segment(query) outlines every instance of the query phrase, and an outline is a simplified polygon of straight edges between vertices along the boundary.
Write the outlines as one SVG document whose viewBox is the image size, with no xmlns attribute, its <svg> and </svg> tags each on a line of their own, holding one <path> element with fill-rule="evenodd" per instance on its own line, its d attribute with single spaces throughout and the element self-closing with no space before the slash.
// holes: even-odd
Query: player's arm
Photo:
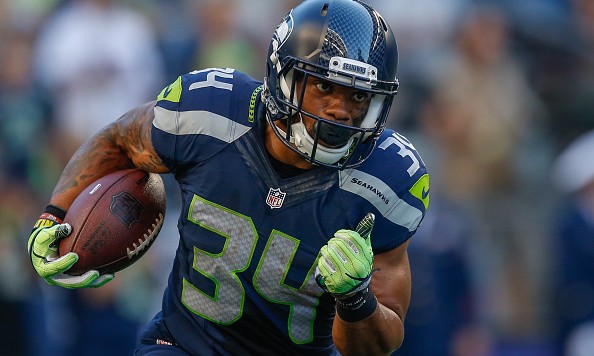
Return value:
<svg viewBox="0 0 594 356">
<path fill-rule="evenodd" d="M 408 241 L 394 249 L 381 254 L 375 255 L 373 265 L 373 273 L 370 283 L 371 291 L 377 299 L 377 306 L 370 316 L 359 321 L 353 322 L 346 322 L 337 314 L 333 326 L 333 337 L 338 350 L 344 355 L 387 355 L 400 346 L 404 337 L 404 328 L 403 321 L 410 302 L 411 284 L 410 269 L 407 250 Z"/>
<path fill-rule="evenodd" d="M 316 279 L 319 285 L 336 299 L 336 315 L 333 325 L 333 341 L 342 355 L 388 355 L 402 344 L 404 333 L 403 320 L 409 304 L 411 288 L 410 271 L 407 251 L 408 241 L 398 247 L 374 257 L 371 241 L 375 218 L 374 214 L 368 214 L 359 223 L 354 231 L 345 229 L 337 231 L 327 244 L 320 249 Z"/>
<path fill-rule="evenodd" d="M 68 163 L 61 175 L 51 197 L 50 204 L 66 211 L 80 192 L 96 180 L 112 172 L 136 167 L 151 173 L 166 173 L 167 169 L 164 165 L 155 151 L 151 141 L 151 131 L 154 114 L 154 102 L 150 102 L 130 111 L 117 120 L 105 127 L 79 148 Z"/>
<path fill-rule="evenodd" d="M 104 128 L 79 148 L 65 168 L 54 190 L 48 206 L 35 224 L 28 241 L 28 250 L 32 264 L 37 273 L 49 284 L 70 288 L 100 287 L 114 278 L 111 274 L 101 275 L 95 269 L 78 276 L 72 276 L 65 273 L 78 259 L 78 255 L 72 252 L 59 257 L 58 248 L 58 241 L 71 233 L 71 226 L 62 223 L 67 210 L 78 195 L 89 185 L 96 180 L 112 172 L 136 167 L 152 173 L 164 173 L 168 171 L 156 153 L 151 141 L 154 101 L 131 111 Z"/>
</svg>

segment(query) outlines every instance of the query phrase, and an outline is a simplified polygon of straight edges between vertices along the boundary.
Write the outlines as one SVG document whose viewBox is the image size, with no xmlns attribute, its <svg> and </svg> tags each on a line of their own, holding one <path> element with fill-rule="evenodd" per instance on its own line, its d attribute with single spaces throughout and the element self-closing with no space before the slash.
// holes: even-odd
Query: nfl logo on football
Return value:
<svg viewBox="0 0 594 356">
<path fill-rule="evenodd" d="M 284 201 L 286 194 L 281 191 L 280 188 L 275 188 L 277 189 L 270 188 L 268 194 L 266 201 L 266 202 L 272 209 L 281 207 Z"/>
</svg>

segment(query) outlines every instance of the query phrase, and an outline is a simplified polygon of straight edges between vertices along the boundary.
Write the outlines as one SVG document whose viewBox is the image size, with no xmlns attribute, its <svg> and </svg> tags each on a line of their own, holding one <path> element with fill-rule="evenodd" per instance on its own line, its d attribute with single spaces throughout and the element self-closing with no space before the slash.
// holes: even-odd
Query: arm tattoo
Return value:
<svg viewBox="0 0 594 356">
<path fill-rule="evenodd" d="M 116 122 L 117 130 L 119 134 L 117 144 L 122 147 L 136 167 L 149 172 L 162 173 L 167 171 L 154 149 L 151 140 L 151 133 L 152 121 L 154 117 L 154 102 L 151 102 L 125 115 Z"/>
<path fill-rule="evenodd" d="M 103 129 L 79 148 L 65 168 L 52 195 L 50 203 L 66 210 L 82 190 L 94 181 L 114 171 L 132 168 L 139 168 L 149 172 L 160 173 L 166 173 L 167 169 L 163 164 L 154 149 L 151 142 L 151 129 L 152 125 L 154 102 L 151 102 L 129 112 Z"/>
</svg>

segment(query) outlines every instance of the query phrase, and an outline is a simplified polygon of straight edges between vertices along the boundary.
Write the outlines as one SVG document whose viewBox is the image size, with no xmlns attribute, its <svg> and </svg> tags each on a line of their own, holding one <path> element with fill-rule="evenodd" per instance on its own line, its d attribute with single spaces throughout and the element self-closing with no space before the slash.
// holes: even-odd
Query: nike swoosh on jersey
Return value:
<svg viewBox="0 0 594 356">
<path fill-rule="evenodd" d="M 414 185 L 410 188 L 409 192 L 414 196 L 423 202 L 425 209 L 427 209 L 429 204 L 429 191 L 430 193 L 429 174 L 425 174 L 420 177 Z"/>
<path fill-rule="evenodd" d="M 172 90 L 171 86 L 168 86 L 164 92 L 163 94 L 163 98 L 167 98 L 169 94 L 170 94 Z"/>
<path fill-rule="evenodd" d="M 423 187 L 422 194 L 422 199 L 426 199 L 428 197 L 429 193 L 429 191 L 430 189 L 425 188 L 427 187 Z"/>
</svg>

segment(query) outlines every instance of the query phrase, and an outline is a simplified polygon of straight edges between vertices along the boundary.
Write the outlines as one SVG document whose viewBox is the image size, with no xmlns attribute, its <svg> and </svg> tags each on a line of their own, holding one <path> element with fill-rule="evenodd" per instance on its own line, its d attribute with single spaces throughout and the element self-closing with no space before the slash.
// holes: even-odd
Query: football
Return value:
<svg viewBox="0 0 594 356">
<path fill-rule="evenodd" d="M 98 270 L 101 274 L 117 272 L 131 265 L 144 255 L 155 240 L 163 224 L 166 205 L 166 196 L 163 181 L 159 175 L 136 169 L 129 169 L 115 172 L 101 178 L 89 186 L 76 198 L 66 214 L 64 221 L 72 226 L 71 234 L 59 242 L 59 252 L 61 256 L 69 252 L 78 253 L 79 259 L 66 273 L 73 275 L 79 275 L 91 270 Z"/>
</svg>

